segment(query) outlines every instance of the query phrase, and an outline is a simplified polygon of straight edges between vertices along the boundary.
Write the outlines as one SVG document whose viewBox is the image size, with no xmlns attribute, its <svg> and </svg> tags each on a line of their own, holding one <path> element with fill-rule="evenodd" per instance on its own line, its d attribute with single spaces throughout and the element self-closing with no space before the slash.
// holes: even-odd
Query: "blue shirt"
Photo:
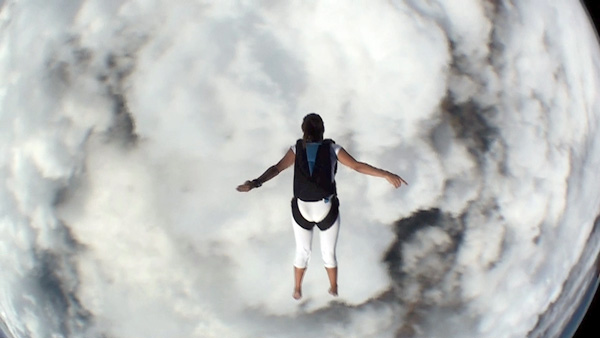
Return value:
<svg viewBox="0 0 600 338">
<path fill-rule="evenodd" d="M 320 145 L 321 145 L 321 141 L 316 143 L 307 143 L 306 146 L 307 158 L 309 166 L 309 171 L 311 175 L 312 175 L 316 159 L 317 152 Z"/>
</svg>

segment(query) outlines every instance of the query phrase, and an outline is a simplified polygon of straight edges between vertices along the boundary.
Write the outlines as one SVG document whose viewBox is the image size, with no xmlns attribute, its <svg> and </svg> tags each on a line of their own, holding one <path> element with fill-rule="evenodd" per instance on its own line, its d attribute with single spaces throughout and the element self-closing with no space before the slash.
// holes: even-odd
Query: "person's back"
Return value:
<svg viewBox="0 0 600 338">
<path fill-rule="evenodd" d="M 317 201 L 331 196 L 336 194 L 335 174 L 337 169 L 337 157 L 332 146 L 335 142 L 329 139 L 318 142 L 313 142 L 304 144 L 304 140 L 298 139 L 294 147 L 296 156 L 294 170 L 294 184 L 293 189 L 294 193 L 294 197 L 304 201 Z"/>
</svg>

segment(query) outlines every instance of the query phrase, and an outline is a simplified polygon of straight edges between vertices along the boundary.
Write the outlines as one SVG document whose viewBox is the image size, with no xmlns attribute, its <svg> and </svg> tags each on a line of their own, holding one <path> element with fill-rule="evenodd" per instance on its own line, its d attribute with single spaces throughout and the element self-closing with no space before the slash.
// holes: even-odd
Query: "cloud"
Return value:
<svg viewBox="0 0 600 338">
<path fill-rule="evenodd" d="M 0 253 L 3 269 L 1 313 L 15 336 L 236 337 L 259 336 L 398 336 L 524 336 L 562 293 L 571 268 L 581 260 L 599 206 L 594 170 L 598 161 L 598 46 L 583 11 L 577 3 L 550 5 L 535 0 L 504 5 L 481 1 L 377 2 L 366 4 L 243 2 L 86 1 L 71 2 L 65 8 L 53 3 L 0 2 L 0 129 L 0 215 Z M 385 180 L 362 176 L 341 166 L 337 176 L 342 225 L 338 247 L 340 298 L 332 300 L 327 293 L 327 277 L 321 266 L 317 239 L 300 304 L 291 299 L 293 243 L 289 205 L 292 175 L 289 169 L 256 191 L 241 195 L 233 188 L 278 161 L 300 135 L 301 117 L 314 110 L 325 118 L 326 134 L 360 160 L 402 175 L 410 185 L 394 191 Z"/>
</svg>

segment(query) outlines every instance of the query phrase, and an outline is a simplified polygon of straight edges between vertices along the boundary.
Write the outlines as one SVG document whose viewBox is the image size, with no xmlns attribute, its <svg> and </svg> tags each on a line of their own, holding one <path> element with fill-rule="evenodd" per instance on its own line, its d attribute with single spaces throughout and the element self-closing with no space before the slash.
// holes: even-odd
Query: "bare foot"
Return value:
<svg viewBox="0 0 600 338">
<path fill-rule="evenodd" d="M 337 286 L 333 287 L 330 287 L 329 291 L 328 291 L 332 296 L 337 297 L 337 295 L 338 297 Z"/>
<path fill-rule="evenodd" d="M 301 299 L 302 295 L 301 290 L 299 289 L 295 289 L 293 294 L 293 298 L 297 300 Z"/>
</svg>

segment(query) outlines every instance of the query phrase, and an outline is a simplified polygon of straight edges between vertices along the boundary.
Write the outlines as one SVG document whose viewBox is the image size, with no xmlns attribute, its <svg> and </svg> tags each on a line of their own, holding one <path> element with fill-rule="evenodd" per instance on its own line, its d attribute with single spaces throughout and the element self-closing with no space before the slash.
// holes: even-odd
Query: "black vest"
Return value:
<svg viewBox="0 0 600 338">
<path fill-rule="evenodd" d="M 299 139 L 296 143 L 296 151 L 294 173 L 294 197 L 304 201 L 318 201 L 330 196 L 336 194 L 336 186 L 334 176 L 337 169 L 337 161 L 332 164 L 332 153 L 331 144 L 336 143 L 330 139 L 323 140 L 317 151 L 315 162 L 312 175 L 310 173 L 306 150 L 303 145 L 303 140 Z"/>
</svg>

